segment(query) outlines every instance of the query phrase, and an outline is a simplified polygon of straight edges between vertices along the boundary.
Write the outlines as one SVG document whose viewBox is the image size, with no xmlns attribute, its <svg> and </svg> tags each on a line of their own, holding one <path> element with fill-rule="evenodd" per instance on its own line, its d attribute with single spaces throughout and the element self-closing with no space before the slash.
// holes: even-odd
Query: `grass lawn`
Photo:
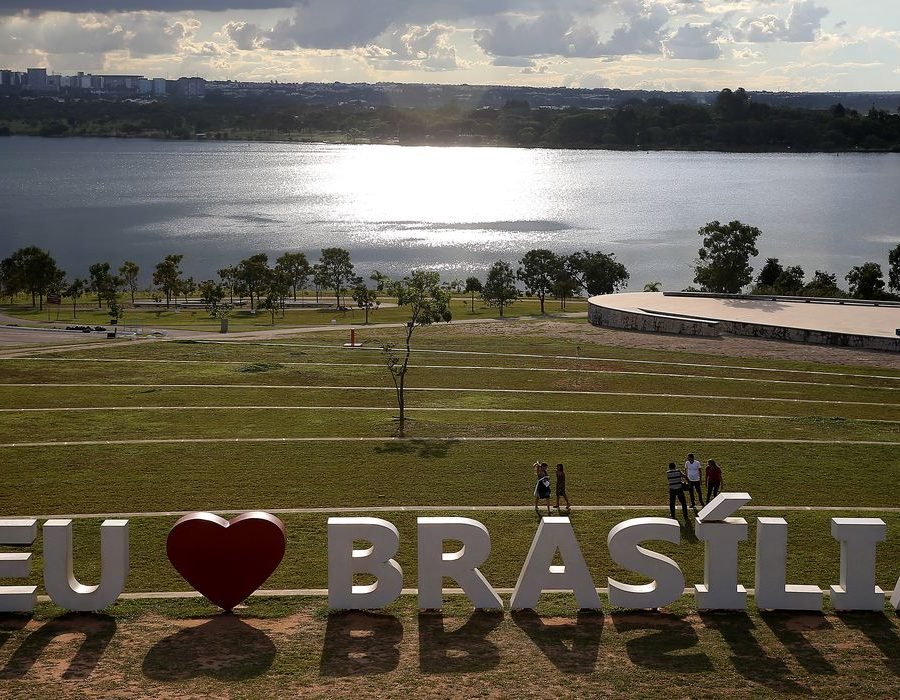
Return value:
<svg viewBox="0 0 900 700">
<path fill-rule="evenodd" d="M 537 525 L 533 511 L 491 511 L 491 505 L 530 505 L 535 459 L 566 463 L 576 532 L 598 587 L 608 577 L 639 581 L 610 563 L 605 540 L 610 527 L 628 517 L 667 514 L 664 465 L 692 451 L 723 466 L 726 489 L 751 492 L 754 506 L 896 507 L 899 503 L 900 370 L 607 347 L 550 335 L 500 336 L 493 325 L 421 328 L 409 377 L 407 441 L 394 441 L 396 404 L 380 352 L 343 350 L 346 330 L 254 343 L 117 343 L 0 363 L 0 496 L 3 517 L 50 514 L 317 507 L 323 512 L 284 515 L 289 542 L 286 558 L 265 588 L 324 588 L 327 509 L 444 505 L 482 508 L 458 513 L 486 523 L 495 546 L 483 572 L 496 587 L 513 586 Z M 546 596 L 535 615 L 472 615 L 464 600 L 450 599 L 442 615 L 417 615 L 414 599 L 404 598 L 378 614 L 328 615 L 323 598 L 253 598 L 237 616 L 220 616 L 203 600 L 121 601 L 100 616 L 65 615 L 43 603 L 33 618 L 0 615 L 0 697 L 280 696 L 297 691 L 309 696 L 533 697 L 620 694 L 634 696 L 756 697 L 774 694 L 894 697 L 900 673 L 900 622 L 896 615 L 697 615 L 688 596 L 658 615 L 620 612 L 578 616 L 567 596 Z M 789 524 L 788 581 L 826 586 L 839 580 L 839 544 L 830 537 L 829 519 L 842 512 L 783 512 Z M 130 591 L 190 590 L 164 559 L 165 537 L 176 517 L 132 517 Z M 847 515 L 881 516 L 888 523 L 888 540 L 878 546 L 877 581 L 885 589 L 893 588 L 900 573 L 900 513 L 843 512 Z M 99 572 L 98 518 L 86 518 L 75 524 L 75 574 L 89 584 Z M 703 579 L 703 546 L 687 528 L 680 545 L 652 544 L 680 563 L 689 586 Z M 401 510 L 374 513 L 398 525 L 406 586 L 416 586 L 415 515 Z M 12 443 L 210 438 L 231 442 L 11 447 Z M 741 513 L 750 523 L 750 540 L 739 547 L 740 581 L 753 586 L 755 516 L 779 514 L 748 509 Z M 397 339 L 399 330 L 379 328 L 360 334 L 370 347 Z M 234 442 L 297 437 L 335 438 L 316 442 Z M 600 442 L 560 439 L 586 437 L 667 439 Z M 831 445 L 750 441 L 778 439 L 834 441 Z M 40 537 L 31 580 L 41 588 Z M 518 437 L 521 442 L 464 441 L 473 437 Z M 612 512 L 578 510 L 588 504 L 623 506 Z M 73 630 L 88 635 L 79 648 Z"/>
<path fill-rule="evenodd" d="M 256 330 L 277 327 L 328 326 L 334 320 L 337 325 L 364 325 L 366 315 L 348 295 L 345 305 L 350 309 L 343 312 L 333 308 L 286 309 L 284 314 L 276 313 L 274 320 L 268 310 L 251 311 L 248 307 L 236 308 L 229 318 L 229 327 L 231 331 Z M 128 301 L 123 301 L 125 311 L 119 323 L 129 326 L 211 331 L 219 330 L 220 320 L 210 317 L 204 309 L 186 308 L 176 309 L 174 302 L 171 309 L 131 307 Z M 98 309 L 96 305 L 80 304 L 73 316 L 71 303 L 39 309 L 30 305 L 30 298 L 19 297 L 18 303 L 1 307 L 4 313 L 21 319 L 26 325 L 43 325 L 49 322 L 63 322 L 82 325 L 109 325 L 110 317 L 106 309 Z M 476 299 L 473 312 L 468 297 L 457 296 L 452 300 L 450 308 L 455 318 L 491 319 L 500 317 L 499 308 L 488 306 L 480 299 Z M 405 322 L 409 314 L 408 310 L 389 305 L 369 312 L 369 324 Z M 525 297 L 504 309 L 504 317 L 515 317 L 540 314 L 540 307 L 538 299 Z M 587 300 L 569 300 L 565 312 L 587 312 Z M 549 314 L 559 314 L 558 303 L 547 302 L 544 309 Z M 382 296 L 379 301 L 388 304 L 396 304 L 396 299 Z M 305 301 L 314 302 L 316 297 L 304 297 Z"/>
</svg>

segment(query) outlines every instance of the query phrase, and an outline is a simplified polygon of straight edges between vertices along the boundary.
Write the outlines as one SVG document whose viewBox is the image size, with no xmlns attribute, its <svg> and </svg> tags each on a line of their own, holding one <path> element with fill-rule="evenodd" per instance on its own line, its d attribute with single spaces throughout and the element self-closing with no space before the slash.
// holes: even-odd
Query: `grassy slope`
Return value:
<svg viewBox="0 0 900 700">
<path fill-rule="evenodd" d="M 900 627 L 895 616 L 730 615 L 697 617 L 687 597 L 665 613 L 574 616 L 570 599 L 548 596 L 538 609 L 541 616 L 472 616 L 459 598 L 449 601 L 442 616 L 416 616 L 414 601 L 406 597 L 380 615 L 326 616 L 323 599 L 253 599 L 240 620 L 217 617 L 186 630 L 179 617 L 209 618 L 214 609 L 202 601 L 118 602 L 107 617 L 62 616 L 44 604 L 26 631 L 19 616 L 1 616 L 0 693 L 6 696 L 160 695 L 266 697 L 296 692 L 309 696 L 465 695 L 578 696 L 603 694 L 754 697 L 775 693 L 884 697 L 895 695 L 900 654 Z M 610 575 L 635 581 L 612 565 L 604 541 L 610 526 L 626 517 L 660 512 L 578 512 L 579 503 L 664 505 L 663 464 L 693 448 L 701 458 L 715 456 L 725 468 L 727 486 L 752 492 L 755 503 L 886 506 L 900 504 L 895 447 L 724 443 L 479 443 L 414 441 L 403 443 L 232 444 L 0 449 L 0 514 L 421 504 L 493 505 L 529 503 L 534 458 L 566 461 L 575 510 L 571 518 L 598 586 Z M 617 391 L 876 402 L 883 406 L 665 397 L 412 392 L 411 406 L 710 411 L 782 414 L 790 418 L 773 421 L 668 417 L 414 412 L 412 435 L 745 435 L 897 440 L 896 425 L 854 422 L 854 418 L 900 419 L 895 381 L 879 379 L 531 358 L 422 355 L 416 364 L 602 368 L 717 375 L 719 379 L 656 376 L 414 368 L 411 385 Z M 356 405 L 392 408 L 390 392 L 251 388 L 247 385 L 388 385 L 384 368 L 270 366 L 286 362 L 379 362 L 377 353 L 351 355 L 292 345 L 290 340 L 272 345 L 116 345 L 79 352 L 78 356 L 232 361 L 238 364 L 0 362 L 0 383 L 95 382 L 98 388 L 0 387 L 0 407 L 155 405 Z M 389 410 L 370 412 L 240 410 L 217 412 L 0 413 L 0 442 L 186 435 L 390 435 Z M 827 585 L 838 580 L 838 545 L 829 536 L 828 518 L 839 513 L 789 512 L 789 581 Z M 894 376 L 899 372 L 596 347 L 585 349 L 552 337 L 504 340 L 501 351 L 707 363 Z M 266 587 L 324 587 L 325 514 L 285 515 L 290 544 L 285 560 Z M 537 523 L 532 512 L 467 512 L 487 525 L 496 545 L 483 571 L 496 586 L 512 586 Z M 165 535 L 175 518 L 132 519 L 130 590 L 187 589 L 163 558 Z M 75 574 L 90 583 L 99 569 L 96 519 L 75 523 Z M 877 582 L 891 589 L 900 570 L 900 516 L 887 513 L 888 541 L 879 546 Z M 440 328 L 421 331 L 421 346 L 497 352 L 497 340 Z M 681 545 L 654 544 L 680 562 L 689 585 L 702 577 L 702 547 L 687 529 Z M 382 513 L 401 529 L 400 559 L 408 585 L 415 585 L 415 515 Z M 248 388 L 117 388 L 106 383 L 182 383 L 239 384 Z M 747 510 L 751 540 L 740 547 L 740 578 L 749 585 L 753 579 L 753 510 Z M 44 648 L 42 640 L 70 630 L 88 631 L 88 644 L 74 665 L 72 637 Z M 758 377 L 861 385 L 865 388 L 728 381 L 722 377 Z M 345 341 L 343 333 L 300 338 L 303 343 Z M 263 371 L 240 371 L 265 362 Z M 40 540 L 34 568 L 40 572 Z"/>
</svg>

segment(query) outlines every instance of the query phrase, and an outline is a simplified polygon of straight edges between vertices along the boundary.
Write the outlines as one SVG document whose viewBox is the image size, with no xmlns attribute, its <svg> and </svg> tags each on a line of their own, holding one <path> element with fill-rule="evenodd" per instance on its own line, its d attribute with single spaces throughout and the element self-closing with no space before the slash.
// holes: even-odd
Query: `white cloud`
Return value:
<svg viewBox="0 0 900 700">
<path fill-rule="evenodd" d="M 773 14 L 769 14 L 753 18 L 745 17 L 740 20 L 734 30 L 734 35 L 737 40 L 758 43 L 781 41 L 788 42 L 814 42 L 821 32 L 821 20 L 830 13 L 827 8 L 816 5 L 813 0 L 801 0 L 792 4 L 786 20 Z"/>
<path fill-rule="evenodd" d="M 663 41 L 664 52 L 667 57 L 677 59 L 710 60 L 719 58 L 723 55 L 719 41 L 723 36 L 724 32 L 720 26 L 713 24 L 685 24 L 669 37 Z"/>
</svg>

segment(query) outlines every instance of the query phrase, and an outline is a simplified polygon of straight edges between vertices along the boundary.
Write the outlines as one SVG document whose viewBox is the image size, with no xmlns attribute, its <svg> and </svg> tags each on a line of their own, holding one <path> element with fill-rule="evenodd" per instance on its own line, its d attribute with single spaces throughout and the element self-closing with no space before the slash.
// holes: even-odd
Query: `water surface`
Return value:
<svg viewBox="0 0 900 700">
<path fill-rule="evenodd" d="M 303 250 L 314 260 L 323 246 L 350 248 L 358 271 L 367 275 L 373 269 L 399 276 L 418 266 L 439 270 L 446 279 L 480 274 L 498 257 L 515 262 L 527 249 L 543 246 L 564 254 L 584 248 L 616 253 L 632 273 L 632 289 L 654 279 L 673 289 L 691 284 L 691 266 L 699 243 L 698 228 L 708 221 L 737 219 L 761 227 L 760 253 L 807 269 L 828 269 L 843 277 L 850 266 L 873 259 L 886 266 L 888 249 L 900 240 L 900 155 L 641 153 L 493 148 L 447 148 L 358 145 L 353 146 L 95 139 L 47 139 L 17 137 L 0 139 L 0 256 L 30 243 L 49 249 L 70 275 L 86 276 L 88 265 L 99 260 L 137 260 L 149 281 L 149 269 L 167 253 L 183 253 L 185 273 L 201 278 L 260 250 L 276 257 L 286 250 Z"/>
</svg>

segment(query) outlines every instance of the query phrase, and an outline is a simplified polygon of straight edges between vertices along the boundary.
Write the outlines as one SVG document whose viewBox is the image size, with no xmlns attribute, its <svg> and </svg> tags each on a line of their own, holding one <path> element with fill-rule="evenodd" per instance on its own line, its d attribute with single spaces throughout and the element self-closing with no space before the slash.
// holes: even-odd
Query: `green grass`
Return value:
<svg viewBox="0 0 900 700">
<path fill-rule="evenodd" d="M 328 326 L 334 320 L 337 325 L 364 325 L 365 311 L 357 307 L 349 296 L 344 304 L 350 309 L 342 312 L 334 308 L 304 309 L 287 309 L 284 315 L 276 313 L 274 320 L 267 310 L 250 311 L 249 306 L 235 310 L 229 318 L 229 330 L 234 331 L 261 330 L 274 327 Z M 128 299 L 122 301 L 126 311 L 120 320 L 121 325 L 130 326 L 210 331 L 218 331 L 221 321 L 209 316 L 204 309 L 185 308 L 168 310 L 130 307 Z M 79 306 L 73 318 L 71 303 L 39 309 L 30 305 L 30 301 L 20 297 L 17 304 L 2 307 L 2 312 L 20 319 L 27 325 L 42 325 L 49 321 L 86 325 L 109 325 L 110 319 L 108 311 L 87 304 Z M 450 307 L 455 319 L 475 318 L 480 319 L 500 318 L 499 309 L 485 304 L 477 298 L 473 312 L 468 298 L 454 297 Z M 369 324 L 405 322 L 409 316 L 409 310 L 388 306 L 369 312 Z M 504 310 L 504 317 L 512 318 L 540 314 L 540 307 L 537 299 L 525 297 Z M 566 312 L 587 312 L 587 301 L 568 301 Z M 550 317 L 560 312 L 557 303 L 546 303 L 545 310 Z M 383 297 L 379 300 L 384 303 L 396 303 L 395 298 Z M 315 297 L 306 296 L 305 301 L 315 302 Z"/>
<path fill-rule="evenodd" d="M 627 517 L 668 514 L 664 465 L 692 450 L 723 465 L 727 489 L 750 491 L 754 505 L 898 506 L 897 447 L 726 442 L 562 442 L 537 438 L 569 436 L 789 438 L 898 441 L 899 425 L 858 419 L 900 420 L 898 384 L 899 370 L 629 349 L 567 339 L 545 324 L 421 328 L 416 347 L 543 356 L 416 354 L 410 387 L 553 390 L 569 393 L 409 392 L 409 436 L 424 437 L 525 436 L 535 439 L 509 443 L 414 439 L 410 441 L 113 445 L 0 448 L 0 511 L 5 517 L 77 513 L 318 507 L 324 512 L 284 515 L 289 541 L 286 557 L 266 588 L 321 588 L 326 586 L 326 520 L 330 508 L 379 506 L 454 505 L 488 508 L 457 513 L 483 521 L 492 534 L 493 554 L 481 569 L 496 587 L 513 586 L 537 525 L 533 511 L 489 511 L 490 506 L 531 504 L 534 459 L 566 462 L 573 508 L 572 521 L 596 585 L 605 586 L 607 576 L 638 582 L 611 563 L 605 542 L 609 528 Z M 900 624 L 896 615 L 760 615 L 751 607 L 747 614 L 697 615 L 690 596 L 655 614 L 611 612 L 576 616 L 571 596 L 546 595 L 537 615 L 472 615 L 465 599 L 448 598 L 442 615 L 417 615 L 415 598 L 404 597 L 377 615 L 329 615 L 323 598 L 253 598 L 235 617 L 221 616 L 204 600 L 119 601 L 101 616 L 66 615 L 43 603 L 25 630 L 22 616 L 0 615 L 0 696 L 9 697 L 187 696 L 269 698 L 301 693 L 307 697 L 585 697 L 598 695 L 754 698 L 771 695 L 894 697 L 900 672 Z M 0 361 L 0 408 L 155 406 L 238 406 L 235 410 L 166 411 L 0 412 L 0 442 L 199 437 L 392 436 L 395 405 L 379 354 L 307 346 L 347 342 L 345 330 L 241 345 L 195 343 L 107 344 L 58 356 L 158 360 L 167 362 Z M 829 586 L 839 578 L 839 544 L 830 537 L 829 517 L 880 514 L 888 525 L 888 540 L 878 546 L 876 579 L 884 589 L 893 588 L 900 570 L 900 513 L 782 512 L 789 524 L 788 582 Z M 165 538 L 176 517 L 132 517 L 129 591 L 189 590 L 165 559 Z M 779 419 L 429 411 L 434 408 L 539 409 L 766 414 Z M 99 575 L 99 518 L 75 521 L 75 574 L 88 584 Z M 405 585 L 416 586 L 415 516 L 453 513 L 374 512 L 398 525 Z M 681 544 L 652 543 L 681 564 L 688 586 L 703 579 L 703 546 L 685 529 Z M 755 516 L 778 514 L 750 508 L 740 513 L 750 521 L 750 540 L 739 546 L 739 577 L 746 586 L 753 583 Z M 370 345 L 397 339 L 399 330 L 379 328 L 359 333 Z M 628 359 L 715 365 L 704 368 L 616 362 Z M 40 536 L 30 581 L 42 588 Z M 622 505 L 622 511 L 598 512 L 579 510 L 583 504 Z M 652 396 L 589 395 L 577 391 L 644 392 Z M 605 370 L 598 373 L 525 371 L 529 368 Z M 757 378 L 812 382 L 808 385 L 735 380 Z M 326 407 L 314 410 L 251 409 L 255 406 Z M 325 389 L 358 385 L 375 389 L 364 391 Z M 338 406 L 377 408 L 373 411 L 339 411 Z M 823 403 L 782 402 L 777 399 L 820 399 Z M 758 372 L 752 367 L 791 370 L 784 373 Z M 74 663 L 81 635 L 89 640 Z M 207 387 L 170 387 L 165 384 L 211 384 Z M 55 382 L 97 386 L 54 387 Z"/>
<path fill-rule="evenodd" d="M 566 464 L 574 504 L 621 505 L 651 505 L 666 502 L 664 467 L 670 460 L 681 461 L 689 450 L 702 459 L 715 458 L 724 469 L 726 488 L 750 492 L 757 503 L 770 505 L 895 506 L 900 502 L 900 485 L 895 477 L 896 446 L 746 444 L 742 443 L 549 443 L 545 442 L 479 443 L 413 441 L 407 442 L 347 443 L 343 442 L 172 444 L 0 449 L 5 488 L 0 493 L 0 512 L 10 515 L 139 511 L 398 505 L 513 505 L 530 503 L 533 486 L 532 463 L 537 459 Z"/>
</svg>

